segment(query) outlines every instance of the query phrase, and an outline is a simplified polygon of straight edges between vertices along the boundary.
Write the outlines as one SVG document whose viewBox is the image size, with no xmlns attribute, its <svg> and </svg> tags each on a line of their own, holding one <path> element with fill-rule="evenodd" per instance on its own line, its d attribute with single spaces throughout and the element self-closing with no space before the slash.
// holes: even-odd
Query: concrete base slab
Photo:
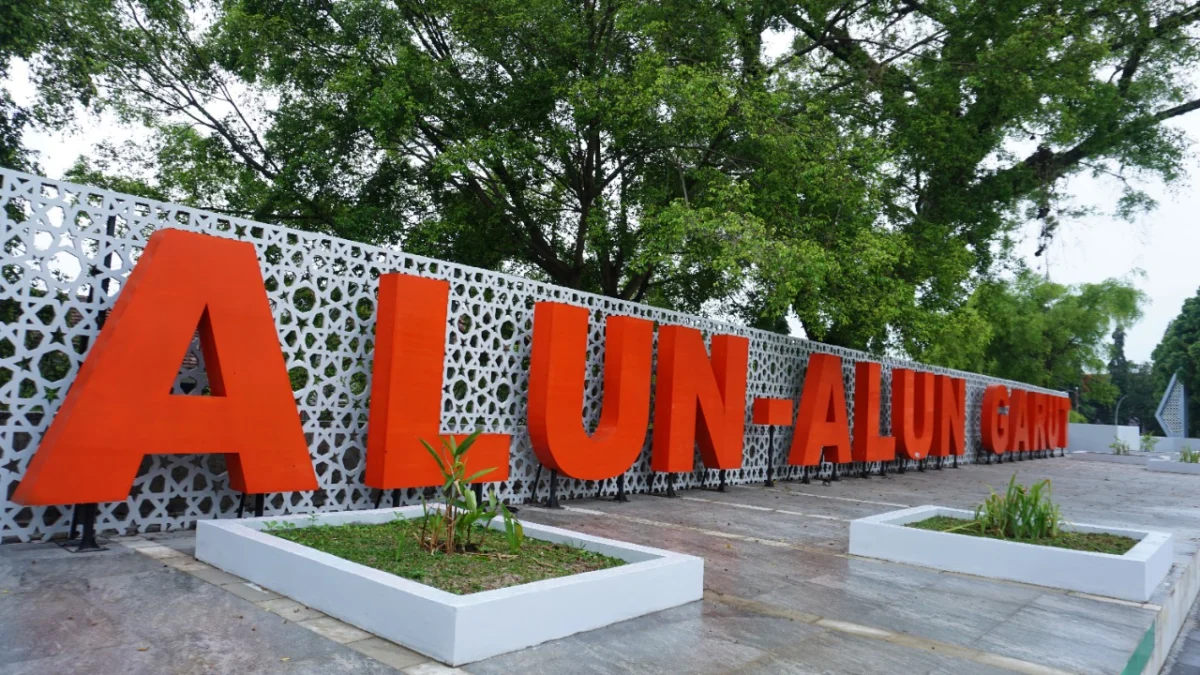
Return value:
<svg viewBox="0 0 1200 675">
<path fill-rule="evenodd" d="M 687 490 L 679 500 L 637 495 L 627 504 L 593 500 L 567 502 L 565 510 L 521 509 L 524 518 L 591 534 L 705 557 L 705 600 L 471 664 L 458 671 L 474 673 L 869 673 L 1153 673 L 1174 644 L 1200 644 L 1194 623 L 1176 642 L 1170 626 L 1182 624 L 1194 597 L 1200 518 L 1193 476 L 1133 471 L 1118 465 L 1055 458 L 893 475 L 888 479 L 844 479 L 827 487 L 780 481 L 775 488 L 741 487 L 724 492 Z M 113 623 L 58 633 L 18 652 L 0 654 L 0 673 L 89 672 L 138 673 L 185 672 L 383 672 L 433 670 L 437 664 L 408 666 L 370 658 L 367 640 L 340 645 L 287 619 L 287 612 L 304 606 L 250 604 L 218 586 L 144 556 L 113 562 L 67 554 L 52 545 L 0 546 L 0 604 L 16 593 L 27 593 L 17 605 L 0 606 L 0 645 L 38 640 L 37 629 L 84 615 L 76 597 Z M 1173 570 L 1147 603 L 1128 602 L 853 557 L 847 553 L 849 520 L 928 502 L 969 509 L 1015 474 L 1023 484 L 1049 477 L 1067 519 L 1119 527 L 1167 530 L 1176 536 Z M 1183 667 L 1200 667 L 1200 649 L 1177 649 L 1172 675 L 1196 675 Z M 155 544 L 186 551 L 187 536 L 151 537 Z M 1148 646 L 1148 658 L 1136 662 L 1139 647 Z M 130 555 L 128 548 L 96 555 Z"/>
</svg>

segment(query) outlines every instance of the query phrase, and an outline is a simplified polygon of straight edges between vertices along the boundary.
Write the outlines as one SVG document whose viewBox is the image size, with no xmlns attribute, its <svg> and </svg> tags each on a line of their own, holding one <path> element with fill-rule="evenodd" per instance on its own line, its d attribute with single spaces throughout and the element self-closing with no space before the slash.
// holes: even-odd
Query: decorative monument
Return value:
<svg viewBox="0 0 1200 675">
<path fill-rule="evenodd" d="M 1185 386 L 1177 371 L 1173 374 L 1156 411 L 1155 416 L 1167 437 L 1172 438 L 1186 438 L 1189 430 L 1187 415 L 1187 394 Z"/>
</svg>

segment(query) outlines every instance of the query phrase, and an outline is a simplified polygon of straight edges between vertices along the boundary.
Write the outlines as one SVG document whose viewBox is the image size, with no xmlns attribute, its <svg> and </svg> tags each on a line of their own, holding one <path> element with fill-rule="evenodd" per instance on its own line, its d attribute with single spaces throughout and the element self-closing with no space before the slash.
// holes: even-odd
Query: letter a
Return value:
<svg viewBox="0 0 1200 675">
<path fill-rule="evenodd" d="M 315 490 L 317 485 L 253 244 L 167 228 L 153 234 L 16 491 L 14 501 L 29 505 L 108 502 L 126 499 L 144 455 L 224 453 L 232 488 L 247 493 Z M 171 395 L 172 386 L 198 327 L 212 396 Z"/>
<path fill-rule="evenodd" d="M 822 449 L 831 451 L 825 458 L 826 462 L 843 463 L 852 461 L 844 383 L 842 378 L 840 358 L 834 355 L 817 353 L 809 357 L 800 403 L 788 459 L 790 465 L 814 466 L 820 463 Z"/>
<path fill-rule="evenodd" d="M 422 440 L 441 452 L 440 420 L 449 292 L 449 282 L 396 273 L 380 275 L 375 349 L 368 426 L 365 484 L 376 489 L 411 488 L 442 485 L 444 481 L 436 461 L 422 444 Z M 471 482 L 505 481 L 509 475 L 510 436 L 505 434 L 483 434 L 478 437 L 466 455 L 466 477 L 491 469 Z M 466 435 L 456 434 L 455 439 L 461 441 Z"/>
<path fill-rule="evenodd" d="M 653 342 L 653 322 L 632 317 L 610 316 L 606 321 L 603 398 L 600 420 L 590 438 L 582 424 L 589 313 L 586 308 L 551 302 L 540 302 L 535 305 L 529 393 L 528 425 L 533 447 L 540 462 L 572 478 L 584 480 L 601 480 L 621 475 L 633 465 L 645 444 L 650 412 L 650 388 Z"/>
</svg>

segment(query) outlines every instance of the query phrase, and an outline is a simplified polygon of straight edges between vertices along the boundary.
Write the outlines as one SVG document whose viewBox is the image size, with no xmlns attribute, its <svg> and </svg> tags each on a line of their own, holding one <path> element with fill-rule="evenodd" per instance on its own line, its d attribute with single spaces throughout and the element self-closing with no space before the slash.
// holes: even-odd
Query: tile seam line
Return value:
<svg viewBox="0 0 1200 675">
<path fill-rule="evenodd" d="M 910 508 L 912 505 L 896 503 L 871 500 L 867 500 L 831 495 L 822 495 L 816 494 L 784 488 L 772 487 L 763 487 L 762 489 L 767 491 L 794 496 L 798 496 L 866 504 L 902 508 Z"/>
<path fill-rule="evenodd" d="M 782 617 L 793 613 L 798 617 L 793 619 L 828 630 L 905 647 L 909 649 L 924 651 L 919 647 L 905 642 L 920 642 L 932 648 L 941 648 L 948 652 L 970 652 L 970 656 L 960 657 L 982 664 L 998 666 L 996 662 L 985 658 L 990 656 L 1018 667 L 1006 669 L 1016 672 L 1043 675 L 1078 675 L 1076 671 L 1065 670 L 992 652 L 975 647 L 963 646 L 905 633 L 900 633 L 863 624 L 824 617 L 787 609 L 730 594 L 721 594 L 714 591 L 705 591 L 704 598 L 768 616 Z M 903 642 L 895 640 L 902 636 Z"/>
<path fill-rule="evenodd" d="M 849 523 L 852 519 L 832 516 L 758 506 L 754 505 L 734 503 L 689 496 L 680 496 L 682 500 L 748 510 L 778 513 L 786 515 L 808 517 L 823 520 Z"/>
<path fill-rule="evenodd" d="M 369 631 L 363 631 L 368 633 L 369 636 L 342 643 L 332 639 L 316 631 L 312 632 L 325 639 L 348 648 L 352 648 L 351 645 L 374 638 L 387 640 L 381 637 Z M 141 548 L 136 548 L 126 545 L 126 542 L 152 541 L 139 536 L 134 538 L 125 539 L 115 542 L 128 549 L 138 552 L 147 557 L 151 557 L 149 555 L 141 552 Z M 281 616 L 284 622 L 290 624 L 300 626 L 307 630 L 312 630 L 306 626 L 301 626 L 307 621 L 311 621 L 316 620 L 311 618 L 303 621 L 293 621 Z M 234 594 L 222 585 L 211 582 L 195 575 L 189 575 L 204 582 L 214 586 L 228 593 Z M 389 665 L 367 653 L 355 650 L 358 653 L 371 659 L 376 662 L 385 665 Z M 250 602 L 262 611 L 275 614 L 259 604 L 259 602 Z M 423 665 L 429 663 L 438 663 L 438 665 L 445 665 L 427 658 L 427 660 L 415 665 Z M 203 562 L 192 556 L 181 552 L 181 556 L 199 562 Z M 177 572 L 189 574 L 187 571 L 173 568 Z M 239 582 L 231 582 L 234 583 L 250 583 L 243 579 Z M 330 617 L 327 614 L 326 617 L 332 618 L 341 621 L 335 617 Z M 404 669 L 398 669 L 398 672 L 404 672 Z M 150 558 L 154 561 L 159 559 Z M 286 599 L 287 596 L 280 596 Z M 420 656 L 426 656 L 422 654 Z"/>
<path fill-rule="evenodd" d="M 893 564 L 909 568 L 925 570 L 935 573 L 970 579 L 982 579 L 990 582 L 1008 585 L 1013 584 L 1034 588 L 1044 593 L 1071 595 L 1071 591 L 1049 587 L 1044 587 L 1001 579 L 966 574 L 854 555 L 845 552 L 833 551 L 787 541 L 708 529 L 677 523 L 658 521 L 642 517 L 571 506 L 561 506 L 563 512 L 617 519 L 650 526 L 694 532 L 723 539 L 730 539 L 780 548 L 788 548 L 809 553 L 882 564 Z M 1129 606 L 1128 601 L 1100 596 L 1089 596 L 1085 599 L 1111 604 Z M 1156 612 L 1161 607 L 1148 603 L 1139 606 Z"/>
</svg>

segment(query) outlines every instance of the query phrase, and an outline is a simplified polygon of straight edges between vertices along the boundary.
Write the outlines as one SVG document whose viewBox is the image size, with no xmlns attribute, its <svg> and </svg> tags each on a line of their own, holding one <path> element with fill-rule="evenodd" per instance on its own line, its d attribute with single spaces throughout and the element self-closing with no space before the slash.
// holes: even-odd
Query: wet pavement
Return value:
<svg viewBox="0 0 1200 675">
<path fill-rule="evenodd" d="M 521 509 L 522 519 L 705 557 L 706 600 L 464 666 L 475 674 L 526 673 L 1121 673 L 1163 604 L 1165 586 L 1150 603 L 1131 603 L 848 556 L 849 520 L 922 503 L 970 509 L 1016 472 L 1021 483 L 1049 477 L 1066 519 L 1078 522 L 1166 530 L 1176 534 L 1176 562 L 1190 563 L 1200 542 L 1200 477 L 1146 472 L 1139 467 L 1057 458 L 859 479 L 847 478 L 828 486 L 783 482 L 775 486 L 683 491 L 679 499 L 633 494 L 629 503 L 593 500 L 566 501 L 564 510 Z M 110 545 L 109 552 L 73 555 L 51 543 L 0 546 L 0 674 L 61 672 L 120 673 L 315 673 L 436 672 L 440 666 L 364 633 L 348 632 L 330 619 L 191 560 L 191 533 L 174 533 Z M 1200 634 L 1193 614 L 1163 673 L 1200 675 Z"/>
</svg>

